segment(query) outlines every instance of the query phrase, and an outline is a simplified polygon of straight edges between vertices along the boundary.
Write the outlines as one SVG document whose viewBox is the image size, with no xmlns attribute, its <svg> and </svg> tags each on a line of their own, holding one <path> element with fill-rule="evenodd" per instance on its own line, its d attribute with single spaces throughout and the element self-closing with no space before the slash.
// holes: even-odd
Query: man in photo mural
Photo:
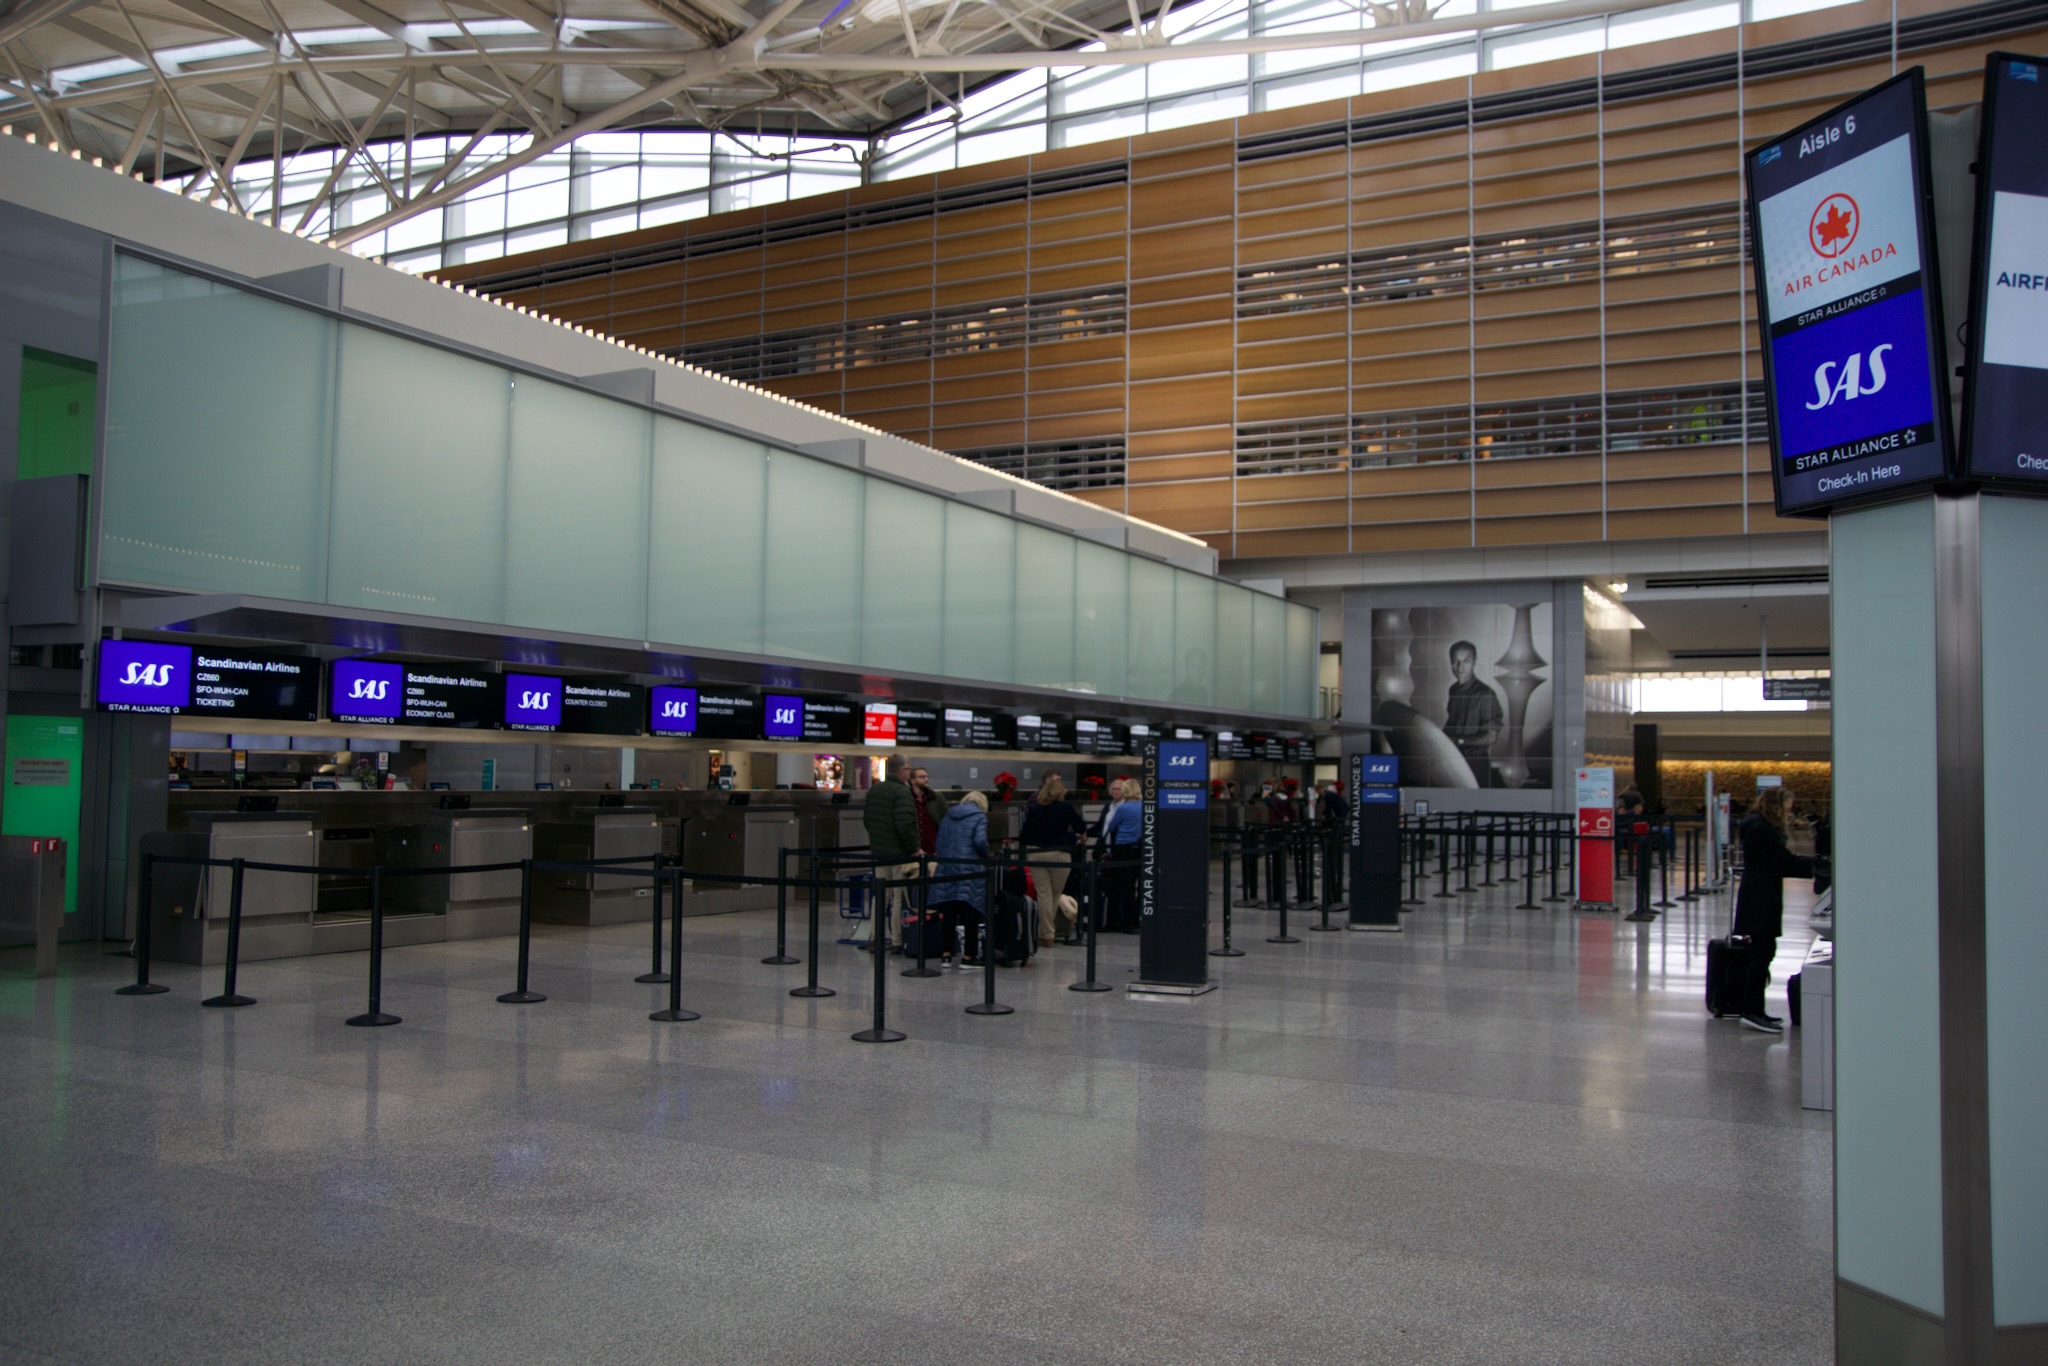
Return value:
<svg viewBox="0 0 2048 1366">
<path fill-rule="evenodd" d="M 1450 646 L 1449 659 L 1454 680 L 1448 690 L 1444 732 L 1463 756 L 1478 786 L 1484 788 L 1496 786 L 1490 753 L 1505 721 L 1504 710 L 1494 690 L 1476 678 L 1478 649 L 1471 641 L 1461 640 Z"/>
</svg>

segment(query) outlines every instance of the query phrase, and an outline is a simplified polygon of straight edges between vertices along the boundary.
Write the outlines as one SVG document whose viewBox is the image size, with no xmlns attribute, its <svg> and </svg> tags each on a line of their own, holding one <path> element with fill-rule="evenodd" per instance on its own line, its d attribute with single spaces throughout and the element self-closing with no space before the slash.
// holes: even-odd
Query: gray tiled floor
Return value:
<svg viewBox="0 0 2048 1366">
<path fill-rule="evenodd" d="M 1120 1361 L 1451 1363 L 1821 1363 L 1830 1359 L 1830 1122 L 1798 1107 L 1797 1033 L 1775 1039 L 1707 1020 L 1700 1005 L 1705 940 L 1725 922 L 1725 904 L 1701 901 L 1643 927 L 1600 916 L 1514 911 L 1506 888 L 1411 913 L 1402 936 L 1303 933 L 1301 946 L 1267 946 L 1271 916 L 1240 916 L 1242 959 L 1213 961 L 1222 989 L 1196 1001 L 1069 993 L 1081 955 L 1062 948 L 999 980 L 1013 1017 L 967 1017 L 980 976 L 890 982 L 891 1021 L 911 1039 L 885 1048 L 849 1042 L 869 1011 L 866 957 L 828 945 L 822 975 L 841 995 L 814 1003 L 786 996 L 803 970 L 763 968 L 771 917 L 751 913 L 688 923 L 685 1002 L 706 1018 L 683 1026 L 647 1022 L 666 989 L 632 984 L 645 956 L 644 930 L 543 931 L 533 953 L 542 1006 L 508 1007 L 510 944 L 494 941 L 393 950 L 384 1000 L 406 1023 L 379 1031 L 340 1024 L 361 1007 L 362 955 L 250 965 L 241 979 L 259 1006 L 231 1013 L 198 1009 L 217 976 L 164 967 L 170 996 L 115 998 L 127 961 L 76 947 L 55 982 L 34 982 L 24 953 L 0 959 L 0 1358 L 17 1361 Z M 1131 978 L 1136 941 L 1112 936 L 1102 950 L 1106 981 Z M 1779 975 L 1807 937 L 1791 931 Z"/>
</svg>

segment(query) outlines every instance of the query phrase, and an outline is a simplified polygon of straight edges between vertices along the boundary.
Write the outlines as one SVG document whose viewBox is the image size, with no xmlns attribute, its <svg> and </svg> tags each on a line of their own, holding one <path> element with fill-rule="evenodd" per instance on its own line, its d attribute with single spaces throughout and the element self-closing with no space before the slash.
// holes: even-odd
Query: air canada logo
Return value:
<svg viewBox="0 0 2048 1366">
<path fill-rule="evenodd" d="M 120 681 L 122 685 L 155 688 L 167 687 L 171 684 L 173 672 L 176 666 L 170 663 L 147 664 L 132 662 L 127 665 Z"/>
<path fill-rule="evenodd" d="M 1809 226 L 1809 242 L 1817 254 L 1830 261 L 1840 257 L 1853 246 L 1860 227 L 1860 211 L 1855 200 L 1846 194 L 1836 193 L 1825 197 L 1814 211 Z"/>
<path fill-rule="evenodd" d="M 352 682 L 348 695 L 351 700 L 380 701 L 387 699 L 390 684 L 388 680 L 359 678 Z"/>
</svg>

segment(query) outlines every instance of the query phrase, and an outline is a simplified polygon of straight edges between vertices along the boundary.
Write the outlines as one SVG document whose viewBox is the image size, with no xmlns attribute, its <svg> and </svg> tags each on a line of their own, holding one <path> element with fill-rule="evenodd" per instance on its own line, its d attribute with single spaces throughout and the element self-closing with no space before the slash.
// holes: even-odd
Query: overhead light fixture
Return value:
<svg viewBox="0 0 2048 1366">
<path fill-rule="evenodd" d="M 1625 595 L 1629 590 L 1629 582 L 1625 579 L 1609 581 L 1608 588 L 1617 595 Z"/>
</svg>

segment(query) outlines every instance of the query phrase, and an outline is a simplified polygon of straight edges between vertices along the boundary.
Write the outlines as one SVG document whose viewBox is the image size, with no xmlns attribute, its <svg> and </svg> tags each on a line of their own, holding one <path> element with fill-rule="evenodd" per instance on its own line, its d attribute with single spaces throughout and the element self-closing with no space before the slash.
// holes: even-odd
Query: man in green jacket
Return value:
<svg viewBox="0 0 2048 1366">
<path fill-rule="evenodd" d="M 920 835 L 916 796 L 901 775 L 911 769 L 906 757 L 889 760 L 884 779 L 870 788 L 863 803 L 863 822 L 867 834 L 876 877 L 886 881 L 900 881 L 917 876 Z M 907 902 L 906 888 L 893 888 L 886 897 L 875 897 L 872 914 L 891 916 L 890 925 L 898 907 Z M 871 918 L 868 926 L 856 930 L 855 937 L 864 941 L 870 936 L 874 922 Z"/>
</svg>

